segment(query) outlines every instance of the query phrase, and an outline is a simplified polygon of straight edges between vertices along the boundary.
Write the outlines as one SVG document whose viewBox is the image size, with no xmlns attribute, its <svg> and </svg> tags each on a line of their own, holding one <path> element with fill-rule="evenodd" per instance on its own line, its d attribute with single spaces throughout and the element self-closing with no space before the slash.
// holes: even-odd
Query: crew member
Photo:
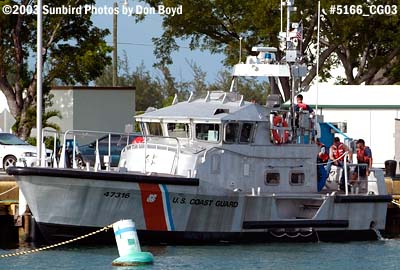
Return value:
<svg viewBox="0 0 400 270">
<path fill-rule="evenodd" d="M 329 152 L 329 159 L 326 170 L 327 171 L 327 175 L 329 176 L 332 164 L 337 166 L 344 169 L 344 165 L 345 153 L 348 152 L 348 162 L 352 163 L 352 153 L 350 149 L 344 144 L 341 142 L 339 137 L 335 137 L 333 145 L 330 147 Z M 342 176 L 340 182 L 340 189 L 344 191 L 345 185 L 344 176 L 344 172 L 342 172 Z M 349 169 L 349 167 L 346 168 Z"/>
<path fill-rule="evenodd" d="M 319 151 L 317 159 L 318 163 L 326 163 L 329 159 L 329 157 L 328 152 L 326 146 L 318 139 L 320 138 L 316 138 L 316 144 L 318 145 L 319 149 Z"/>
<path fill-rule="evenodd" d="M 295 112 L 303 111 L 306 110 L 311 114 L 315 113 L 314 112 L 312 108 L 308 105 L 304 103 L 303 102 L 303 95 L 300 94 L 296 96 L 297 104 L 295 106 Z"/>
<path fill-rule="evenodd" d="M 367 166 L 361 166 L 358 168 L 359 174 L 360 177 L 364 177 L 368 175 L 369 176 L 373 161 L 372 157 L 372 153 L 371 149 L 367 146 L 365 146 L 365 142 L 363 139 L 359 139 L 356 143 L 357 155 L 357 160 L 358 164 L 364 164 Z M 357 171 L 354 172 L 357 173 Z"/>
<path fill-rule="evenodd" d="M 319 193 L 323 188 L 325 186 L 327 177 L 327 173 L 324 167 L 324 164 L 328 161 L 329 157 L 326 147 L 321 141 L 317 137 L 315 141 L 319 148 L 319 150 L 317 158 L 317 176 L 318 180 L 317 187 Z"/>
<path fill-rule="evenodd" d="M 303 95 L 299 94 L 297 96 L 296 95 L 297 103 L 294 108 L 295 112 L 295 126 L 299 128 L 299 124 L 300 116 L 299 117 L 300 112 L 304 111 L 308 111 L 312 119 L 313 115 L 314 117 L 314 112 L 312 108 L 308 105 L 304 103 L 303 102 Z M 310 121 L 310 127 L 308 128 L 312 128 L 312 124 Z"/>
</svg>

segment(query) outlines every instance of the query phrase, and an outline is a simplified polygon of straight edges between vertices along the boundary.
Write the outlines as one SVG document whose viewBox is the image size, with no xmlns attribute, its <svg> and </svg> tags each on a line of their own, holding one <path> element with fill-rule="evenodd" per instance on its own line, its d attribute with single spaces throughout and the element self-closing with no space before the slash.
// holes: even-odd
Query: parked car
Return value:
<svg viewBox="0 0 400 270">
<path fill-rule="evenodd" d="M 31 145 L 24 141 L 19 138 L 13 134 L 9 133 L 0 133 L 0 164 L 1 168 L 5 170 L 11 166 L 15 166 L 17 162 L 21 162 L 21 165 L 30 167 L 36 165 L 37 161 L 37 155 L 36 150 L 37 152 L 36 146 Z M 46 149 L 46 154 L 48 157 L 51 156 L 52 152 L 51 150 Z"/>
<path fill-rule="evenodd" d="M 139 133 L 125 134 L 115 134 L 111 133 L 111 147 L 110 151 L 111 157 L 111 167 L 117 167 L 119 162 L 121 152 L 123 148 L 127 145 L 131 143 L 138 137 L 143 136 Z M 96 141 L 83 145 L 77 145 L 75 156 L 76 161 L 79 168 L 84 168 L 89 161 L 90 166 L 92 166 L 95 164 L 96 154 Z M 109 135 L 104 135 L 98 139 L 99 154 L 101 166 L 103 168 L 105 168 L 104 160 L 104 156 L 108 156 Z M 66 149 L 68 158 L 67 161 L 67 167 L 72 167 L 72 151 L 73 141 L 67 141 L 67 145 Z"/>
</svg>

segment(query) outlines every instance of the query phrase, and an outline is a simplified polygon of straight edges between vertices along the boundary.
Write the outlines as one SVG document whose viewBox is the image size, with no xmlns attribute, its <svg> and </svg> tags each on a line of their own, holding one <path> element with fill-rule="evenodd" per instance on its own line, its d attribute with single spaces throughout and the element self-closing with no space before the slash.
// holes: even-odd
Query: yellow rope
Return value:
<svg viewBox="0 0 400 270">
<path fill-rule="evenodd" d="M 92 236 L 101 232 L 109 230 L 111 227 L 112 229 L 113 224 L 106 226 L 101 229 L 98 230 L 76 238 L 62 242 L 44 247 L 39 248 L 31 250 L 1 255 L 0 254 L 0 258 L 5 258 L 10 257 L 17 256 L 34 253 L 41 251 L 47 250 L 53 248 L 67 244 L 86 238 L 90 236 Z"/>
<path fill-rule="evenodd" d="M 0 197 L 1 196 L 17 188 L 19 186 L 15 186 L 9 189 L 4 192 L 0 193 Z"/>
<path fill-rule="evenodd" d="M 395 199 L 393 199 L 392 202 L 392 204 L 397 205 L 395 206 L 400 207 L 400 200 L 398 201 Z"/>
</svg>

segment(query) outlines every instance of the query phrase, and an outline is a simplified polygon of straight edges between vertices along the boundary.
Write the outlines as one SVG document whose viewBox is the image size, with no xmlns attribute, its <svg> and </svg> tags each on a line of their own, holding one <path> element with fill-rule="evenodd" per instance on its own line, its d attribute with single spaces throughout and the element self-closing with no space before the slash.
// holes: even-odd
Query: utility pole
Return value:
<svg viewBox="0 0 400 270">
<path fill-rule="evenodd" d="M 113 63 L 112 67 L 113 81 L 113 85 L 114 87 L 118 85 L 118 67 L 117 65 L 118 61 L 117 56 L 118 58 L 117 49 L 117 31 L 118 27 L 117 23 L 117 16 L 116 12 L 114 12 L 113 17 Z M 114 2 L 113 9 L 114 11 L 117 10 L 118 6 L 117 2 Z"/>
</svg>

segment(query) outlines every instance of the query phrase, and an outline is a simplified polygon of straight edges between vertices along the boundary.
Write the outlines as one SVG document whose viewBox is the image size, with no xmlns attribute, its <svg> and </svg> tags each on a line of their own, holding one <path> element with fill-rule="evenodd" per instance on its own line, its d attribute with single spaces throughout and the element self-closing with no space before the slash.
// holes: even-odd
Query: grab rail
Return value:
<svg viewBox="0 0 400 270">
<path fill-rule="evenodd" d="M 147 173 L 147 149 L 153 147 L 158 151 L 158 147 L 165 147 L 167 151 L 171 151 L 168 149 L 172 149 L 176 148 L 175 153 L 170 172 L 170 174 L 175 175 L 176 175 L 177 170 L 180 156 L 181 149 L 181 145 L 179 139 L 176 137 L 163 136 L 141 135 L 144 139 L 144 141 L 139 143 L 131 144 L 127 145 L 122 151 L 122 152 L 135 148 L 139 149 L 141 144 L 143 144 L 144 154 L 144 173 Z M 176 141 L 176 146 L 171 146 L 166 144 L 158 143 L 153 143 L 149 142 L 149 138 L 167 139 L 171 139 Z"/>
<path fill-rule="evenodd" d="M 365 176 L 361 176 L 362 177 L 366 177 L 366 179 L 360 179 L 360 172 L 360 168 L 365 168 L 366 171 L 367 169 L 368 164 L 357 164 L 349 163 L 348 165 L 347 160 L 348 152 L 345 153 L 345 154 L 343 170 L 345 183 L 345 195 L 349 194 L 348 186 L 349 184 L 349 180 L 348 169 L 351 174 L 351 176 L 354 176 L 355 171 L 356 168 L 357 170 L 357 179 L 350 179 L 350 183 L 351 185 L 354 180 L 358 185 L 358 183 L 365 182 L 369 183 L 370 182 L 377 182 L 377 179 L 370 181 L 367 174 Z M 352 172 L 351 169 L 354 166 L 354 170 Z"/>
<path fill-rule="evenodd" d="M 58 167 L 63 168 L 65 167 L 66 159 L 66 144 L 68 136 L 72 136 L 73 140 L 72 151 L 72 168 L 77 169 L 76 158 L 76 153 L 79 153 L 79 147 L 77 147 L 76 139 L 76 135 L 88 136 L 91 135 L 108 135 L 108 155 L 107 171 L 110 171 L 111 163 L 111 134 L 123 135 L 127 135 L 127 145 L 129 142 L 129 133 L 109 132 L 102 131 L 82 130 L 66 130 L 63 136 L 63 143 Z M 97 163 L 93 165 L 96 171 L 99 164 L 100 166 L 100 160 L 97 160 L 101 157 L 97 153 L 99 152 L 98 145 L 98 137 L 96 140 L 96 159 Z"/>
</svg>

